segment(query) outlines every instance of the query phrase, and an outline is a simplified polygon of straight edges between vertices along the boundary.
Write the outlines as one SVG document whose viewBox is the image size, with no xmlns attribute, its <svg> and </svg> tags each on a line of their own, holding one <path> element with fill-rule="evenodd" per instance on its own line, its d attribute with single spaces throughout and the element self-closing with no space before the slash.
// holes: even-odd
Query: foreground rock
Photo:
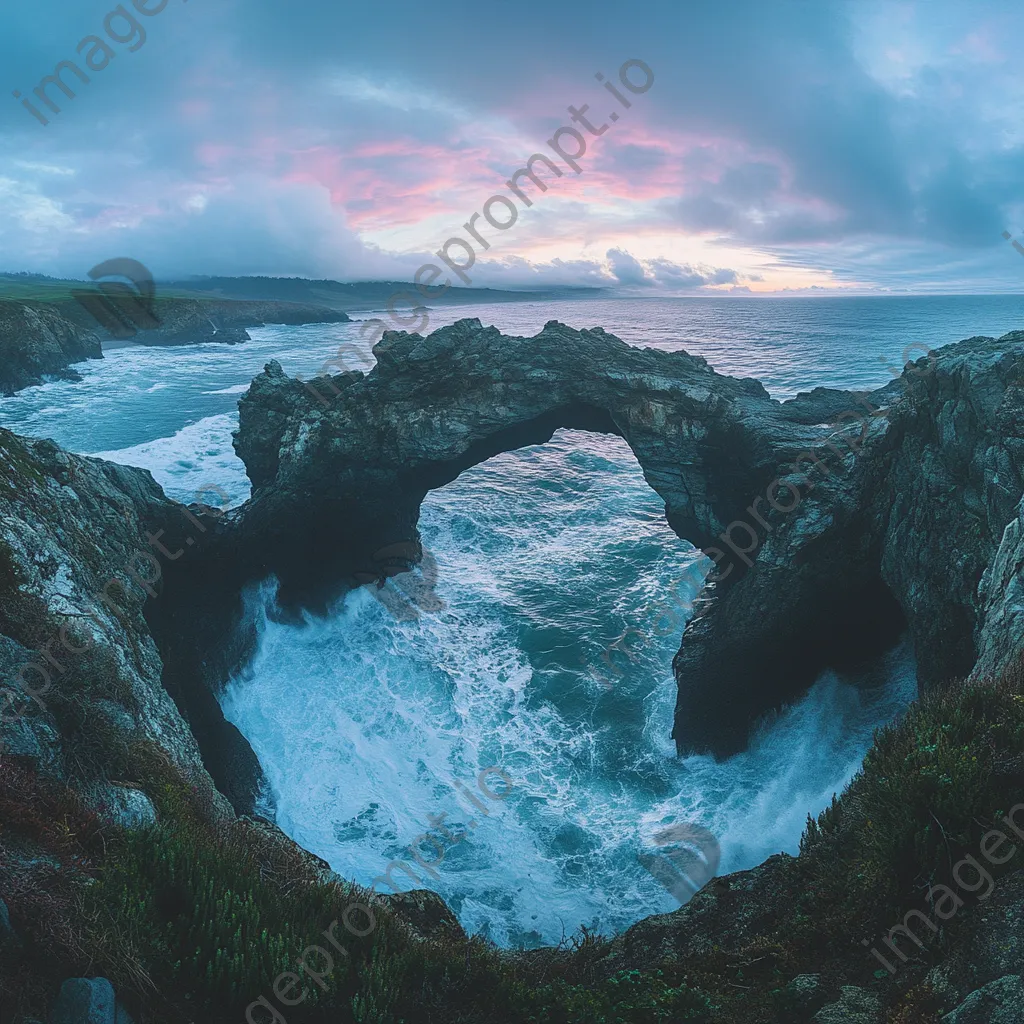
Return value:
<svg viewBox="0 0 1024 1024">
<path fill-rule="evenodd" d="M 64 982 L 52 1012 L 50 1024 L 132 1024 L 131 1018 L 117 1001 L 113 987 L 106 978 L 72 978 Z"/>
<path fill-rule="evenodd" d="M 942 1018 L 942 1024 L 1019 1024 L 1024 1006 L 1024 983 L 1020 975 L 1008 975 L 983 987 L 970 995 L 956 1010 Z"/>
<path fill-rule="evenodd" d="M 0 304 L 0 394 L 9 395 L 24 387 L 40 383 L 47 377 L 78 378 L 68 366 L 81 360 L 102 358 L 101 344 L 96 332 L 87 325 L 68 318 L 53 306 L 44 303 L 3 300 Z"/>
<path fill-rule="evenodd" d="M 185 780 L 208 794 L 214 813 L 231 815 L 229 804 L 212 785 L 187 717 L 200 737 L 216 732 L 207 761 L 220 776 L 218 748 L 231 758 L 232 737 L 244 752 L 249 748 L 222 718 L 210 693 L 194 698 L 167 675 L 147 616 L 158 620 L 164 568 L 174 565 L 169 555 L 201 550 L 217 526 L 197 508 L 191 513 L 165 497 L 148 472 L 67 453 L 49 441 L 29 441 L 0 428 L 0 757 L 20 757 L 61 780 L 75 779 L 87 804 L 120 817 L 147 817 L 145 798 L 106 784 L 111 777 L 121 781 L 137 759 L 155 751 Z M 222 790 L 232 791 L 226 774 L 218 779 Z M 250 752 L 249 775 L 257 769 Z"/>
<path fill-rule="evenodd" d="M 675 665 L 678 695 L 674 735 L 680 749 L 729 753 L 744 747 L 752 721 L 800 693 L 824 667 L 850 668 L 888 647 L 909 626 L 924 688 L 971 669 L 981 651 L 986 671 L 999 671 L 1024 637 L 1018 594 L 1023 531 L 1015 524 L 1024 468 L 1024 334 L 965 341 L 919 361 L 888 387 L 866 395 L 822 389 L 783 404 L 772 399 L 758 382 L 719 375 L 698 357 L 631 347 L 599 329 L 578 332 L 552 321 L 534 338 L 508 338 L 474 320 L 465 320 L 427 336 L 387 333 L 374 349 L 379 363 L 367 376 L 355 371 L 302 384 L 271 363 L 242 400 L 236 446 L 253 484 L 253 498 L 241 514 L 240 533 L 263 570 L 279 573 L 286 593 L 313 593 L 319 582 L 350 570 L 367 551 L 414 537 L 424 494 L 497 453 L 545 441 L 562 426 L 618 434 L 629 443 L 676 533 L 704 549 L 717 568 L 703 595 L 703 613 L 688 624 Z"/>
</svg>

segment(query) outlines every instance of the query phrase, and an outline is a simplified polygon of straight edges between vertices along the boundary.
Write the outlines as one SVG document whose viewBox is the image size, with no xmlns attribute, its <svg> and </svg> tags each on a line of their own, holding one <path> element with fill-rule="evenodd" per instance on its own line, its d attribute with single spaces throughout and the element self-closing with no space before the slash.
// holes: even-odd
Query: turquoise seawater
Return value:
<svg viewBox="0 0 1024 1024">
<path fill-rule="evenodd" d="M 826 673 L 800 701 L 763 724 L 748 751 L 719 764 L 706 757 L 676 758 L 669 736 L 675 694 L 670 665 L 695 594 L 694 550 L 666 527 L 661 504 L 621 439 L 561 430 L 550 443 L 495 457 L 427 496 L 420 521 L 424 542 L 436 564 L 430 601 L 420 572 L 351 594 L 327 617 L 286 623 L 274 614 L 274 581 L 268 581 L 249 598 L 262 633 L 258 653 L 223 693 L 224 710 L 250 740 L 268 777 L 264 808 L 286 831 L 344 875 L 367 885 L 396 859 L 408 863 L 419 883 L 398 869 L 392 876 L 403 889 L 420 883 L 444 895 L 467 928 L 513 946 L 557 941 L 583 923 L 608 933 L 679 904 L 638 859 L 660 851 L 655 836 L 675 823 L 695 823 L 718 837 L 722 872 L 751 866 L 780 849 L 795 853 L 807 813 L 817 813 L 856 771 L 876 727 L 897 715 L 914 694 L 912 657 L 901 646 L 858 680 Z M 910 356 L 975 333 L 997 335 L 1024 325 L 1024 300 L 1004 297 L 604 300 L 444 308 L 431 313 L 431 328 L 470 315 L 511 333 L 532 334 L 552 318 L 580 327 L 603 326 L 629 342 L 701 353 L 721 372 L 758 377 L 779 398 L 813 386 L 874 387 L 885 383 L 911 343 Z M 239 393 L 271 357 L 292 373 L 309 376 L 344 343 L 358 339 L 357 324 L 259 328 L 247 345 L 176 349 L 122 348 L 78 367 L 84 381 L 51 383 L 0 401 L 0 424 L 30 436 L 49 436 L 70 449 L 149 469 L 172 497 L 192 501 L 198 488 L 214 486 L 238 504 L 249 486 L 230 444 Z"/>
</svg>

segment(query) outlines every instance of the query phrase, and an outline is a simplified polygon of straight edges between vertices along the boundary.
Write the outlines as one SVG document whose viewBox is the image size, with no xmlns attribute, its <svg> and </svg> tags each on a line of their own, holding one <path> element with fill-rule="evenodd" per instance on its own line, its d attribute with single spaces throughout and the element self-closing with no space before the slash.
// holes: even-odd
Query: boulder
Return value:
<svg viewBox="0 0 1024 1024">
<path fill-rule="evenodd" d="M 952 948 L 942 964 L 929 971 L 927 982 L 948 1010 L 965 999 L 969 993 L 1001 978 L 1018 974 L 1024 959 L 1024 869 L 1019 869 L 999 879 L 990 897 L 972 907 Z"/>
<path fill-rule="evenodd" d="M 824 1007 L 812 1018 L 813 1024 L 882 1024 L 884 1017 L 881 1002 L 876 995 L 864 989 L 854 986 L 844 986 L 841 990 L 840 998 Z"/>
<path fill-rule="evenodd" d="M 788 983 L 785 989 L 786 1005 L 799 1015 L 803 1016 L 811 1014 L 820 1009 L 826 999 L 821 982 L 821 976 L 817 974 L 804 974 L 796 977 Z"/>
<path fill-rule="evenodd" d="M 438 938 L 444 936 L 466 940 L 466 935 L 456 916 L 440 896 L 430 890 L 419 889 L 391 894 L 379 894 L 375 899 L 386 906 L 405 922 L 416 937 L 424 940 Z"/>
<path fill-rule="evenodd" d="M 133 830 L 156 824 L 157 820 L 156 810 L 148 796 L 141 790 L 124 785 L 113 783 L 104 783 L 94 786 L 89 794 L 89 802 L 92 809 L 104 820 L 119 828 Z"/>
<path fill-rule="evenodd" d="M 62 985 L 57 999 L 51 1012 L 50 1024 L 117 1024 L 115 994 L 111 984 L 106 978 L 72 978 L 65 981 Z"/>
<path fill-rule="evenodd" d="M 942 1024 L 1018 1024 L 1024 1017 L 1024 983 L 1020 975 L 1007 975 L 971 993 L 958 1008 L 942 1018 Z"/>
</svg>

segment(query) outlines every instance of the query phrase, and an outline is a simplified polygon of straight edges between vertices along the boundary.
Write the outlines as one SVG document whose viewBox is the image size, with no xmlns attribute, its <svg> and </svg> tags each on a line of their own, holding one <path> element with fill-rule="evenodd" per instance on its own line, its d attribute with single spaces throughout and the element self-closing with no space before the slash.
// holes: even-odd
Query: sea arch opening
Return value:
<svg viewBox="0 0 1024 1024">
<path fill-rule="evenodd" d="M 875 724 L 892 716 L 891 696 L 861 703 L 840 680 L 826 679 L 735 759 L 677 758 L 669 737 L 675 692 L 670 663 L 682 629 L 657 631 L 647 599 L 680 578 L 684 560 L 669 554 L 696 555 L 667 525 L 661 501 L 647 483 L 631 450 L 615 432 L 557 430 L 548 441 L 489 456 L 430 490 L 417 508 L 423 544 L 437 560 L 437 589 L 445 608 L 413 619 L 396 619 L 370 586 L 351 591 L 332 614 L 295 623 L 274 617 L 272 592 L 262 594 L 260 650 L 243 678 L 233 679 L 223 700 L 227 717 L 244 732 L 263 764 L 277 821 L 287 832 L 345 876 L 366 884 L 387 875 L 401 888 L 434 888 L 470 930 L 515 947 L 554 943 L 583 924 L 611 934 L 652 913 L 673 910 L 680 900 L 643 861 L 661 853 L 657 837 L 684 821 L 706 829 L 722 841 L 721 872 L 751 866 L 780 849 L 794 849 L 808 812 L 818 810 L 858 766 Z M 614 638 L 616 616 L 649 626 L 649 639 L 608 688 L 588 669 L 595 647 Z M 512 781 L 505 799 L 492 801 L 476 782 L 490 768 Z"/>
</svg>

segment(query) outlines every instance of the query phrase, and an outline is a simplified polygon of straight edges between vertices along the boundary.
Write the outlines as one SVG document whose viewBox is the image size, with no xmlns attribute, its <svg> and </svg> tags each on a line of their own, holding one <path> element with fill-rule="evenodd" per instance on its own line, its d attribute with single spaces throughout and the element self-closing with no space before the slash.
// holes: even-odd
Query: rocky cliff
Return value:
<svg viewBox="0 0 1024 1024">
<path fill-rule="evenodd" d="M 68 365 L 90 358 L 102 358 L 101 345 L 96 331 L 63 315 L 55 308 L 44 303 L 24 302 L 0 300 L 0 394 L 9 395 L 26 386 L 41 383 L 45 376 L 77 377 Z"/>
<path fill-rule="evenodd" d="M 250 340 L 246 328 L 275 324 L 299 325 L 321 323 L 343 323 L 351 320 L 344 312 L 326 307 L 289 302 L 221 299 L 189 299 L 158 296 L 154 304 L 154 315 L 160 322 L 160 327 L 139 331 L 133 340 L 144 345 L 185 345 L 211 342 L 234 343 Z"/>
<path fill-rule="evenodd" d="M 40 383 L 47 377 L 79 378 L 70 365 L 91 358 L 102 358 L 102 340 L 125 335 L 112 306 L 101 314 L 106 323 L 99 323 L 84 306 L 73 300 L 52 303 L 28 301 L 0 300 L 0 394 L 9 395 L 25 387 Z M 346 313 L 322 306 L 276 301 L 157 297 L 153 310 L 160 326 L 139 330 L 131 338 L 136 343 L 148 345 L 187 345 L 214 342 L 232 344 L 250 340 L 246 328 L 274 324 L 294 325 L 350 322 Z M 126 330 L 136 329 L 129 321 Z M 111 325 L 118 329 L 112 336 Z"/>
</svg>

